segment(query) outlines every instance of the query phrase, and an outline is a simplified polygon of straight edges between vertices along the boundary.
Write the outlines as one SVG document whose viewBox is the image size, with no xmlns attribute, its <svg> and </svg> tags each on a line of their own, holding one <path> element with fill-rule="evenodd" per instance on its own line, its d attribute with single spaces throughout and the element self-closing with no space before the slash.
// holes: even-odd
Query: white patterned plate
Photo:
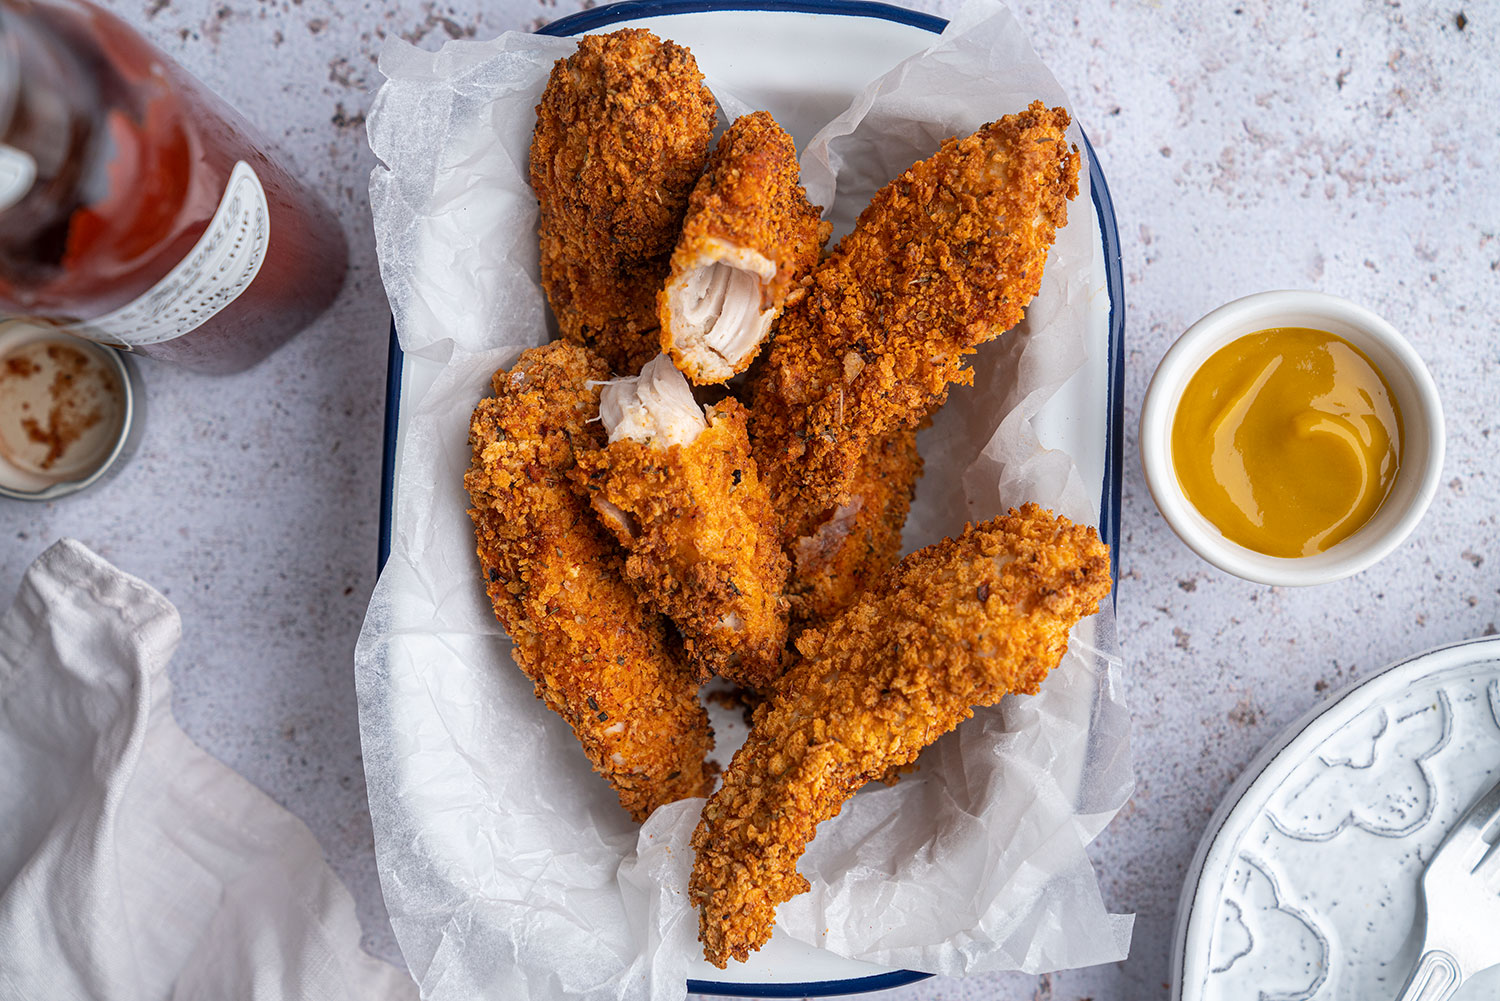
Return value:
<svg viewBox="0 0 1500 1001">
<path fill-rule="evenodd" d="M 1417 959 L 1421 940 L 1414 932 L 1422 870 L 1453 824 L 1478 795 L 1500 778 L 1500 638 L 1485 638 L 1435 650 L 1399 664 L 1349 688 L 1287 729 L 1253 761 L 1213 817 L 1192 865 L 1179 908 L 1174 963 L 1174 1001 L 1304 1001 L 1351 998 L 1366 1001 L 1395 997 Z M 1500 967 L 1469 981 L 1459 999 L 1500 998 Z"/>
</svg>

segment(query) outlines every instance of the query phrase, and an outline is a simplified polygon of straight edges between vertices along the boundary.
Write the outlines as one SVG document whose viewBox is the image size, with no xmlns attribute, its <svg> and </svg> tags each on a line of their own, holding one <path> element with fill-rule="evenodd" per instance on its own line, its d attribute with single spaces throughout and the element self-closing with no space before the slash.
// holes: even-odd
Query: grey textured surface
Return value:
<svg viewBox="0 0 1500 1001">
<path fill-rule="evenodd" d="M 1445 486 L 1411 541 L 1377 568 L 1345 582 L 1299 592 L 1252 586 L 1212 570 L 1175 539 L 1149 501 L 1128 434 L 1119 615 L 1135 723 L 1138 791 L 1095 848 L 1108 902 L 1138 915 L 1132 959 L 1122 965 L 1053 975 L 924 982 L 882 996 L 913 1001 L 964 998 L 1152 998 L 1166 995 L 1172 922 L 1181 880 L 1206 820 L 1234 777 L 1277 729 L 1343 685 L 1421 649 L 1494 630 L 1500 615 L 1500 485 L 1491 464 L 1499 440 L 1500 344 L 1491 331 L 1500 307 L 1500 197 L 1486 170 L 1500 159 L 1500 14 L 1489 4 L 1140 3 L 1089 0 L 1075 5 L 1016 3 L 1017 16 L 1074 100 L 1113 191 L 1123 244 L 1127 309 L 1126 425 L 1132 430 L 1151 370 L 1175 335 L 1205 311 L 1235 296 L 1271 287 L 1319 287 L 1381 311 L 1414 341 L 1442 391 L 1450 428 Z M 353 250 L 347 287 L 331 313 L 264 364 L 241 376 L 212 380 L 146 363 L 149 421 L 136 460 L 104 488 L 49 505 L 0 502 L 0 588 L 9 594 L 27 563 L 57 536 L 73 535 L 164 591 L 182 610 L 186 637 L 173 669 L 177 715 L 190 735 L 308 822 L 355 896 L 370 950 L 399 958 L 382 907 L 365 804 L 352 679 L 352 648 L 375 575 L 387 311 L 375 264 L 365 187 L 371 164 L 361 122 L 379 78 L 374 62 L 382 37 L 399 34 L 424 46 L 533 26 L 570 12 L 576 4 L 504 0 L 481 3 L 336 3 L 331 0 L 128 0 L 111 4 L 275 138 L 342 216 Z"/>
</svg>

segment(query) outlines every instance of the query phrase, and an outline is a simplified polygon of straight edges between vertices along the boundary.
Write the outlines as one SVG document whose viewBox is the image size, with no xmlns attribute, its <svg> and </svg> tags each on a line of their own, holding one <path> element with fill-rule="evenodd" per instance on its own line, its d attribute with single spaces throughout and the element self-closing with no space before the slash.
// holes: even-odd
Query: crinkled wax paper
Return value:
<svg viewBox="0 0 1500 1001">
<path fill-rule="evenodd" d="M 534 107 L 553 61 L 573 51 L 574 41 L 512 33 L 488 42 L 455 42 L 432 54 L 391 39 L 379 62 L 387 78 L 370 117 L 370 143 L 381 162 L 370 182 L 380 262 L 404 349 L 442 367 L 433 384 L 408 404 L 390 558 L 373 597 L 356 656 L 366 767 L 385 899 L 406 958 L 427 999 L 516 998 L 679 999 L 699 945 L 685 890 L 701 799 L 670 804 L 637 828 L 514 663 L 480 584 L 461 476 L 468 464 L 467 419 L 493 371 L 551 335 L 537 278 L 536 205 L 525 178 Z M 1011 969 L 1037 972 L 1121 960 L 1127 951 L 1132 919 L 1106 912 L 1085 849 L 1131 792 L 1127 714 L 1120 696 L 1112 614 L 1108 609 L 1076 629 L 1071 651 L 1037 696 L 1012 698 L 976 716 L 922 754 L 919 771 L 894 787 L 865 789 L 821 828 L 800 866 L 813 890 L 780 907 L 777 933 L 879 964 L 957 975 Z M 1098 239 L 1085 178 L 1024 324 L 978 354 L 974 388 L 958 388 L 920 443 L 928 464 L 905 540 L 913 548 L 1031 498 L 1078 519 L 1097 521 L 1098 489 L 1084 484 L 1069 455 L 1040 447 L 1030 418 L 1087 357 L 1087 313 L 1103 291 L 1093 272 Z M 932 46 L 876 80 L 833 122 L 792 125 L 811 139 L 803 153 L 804 182 L 843 233 L 877 188 L 939 144 L 1036 99 L 1068 104 L 1004 7 L 982 2 L 967 9 Z M 737 114 L 747 102 L 716 88 L 722 108 Z"/>
</svg>

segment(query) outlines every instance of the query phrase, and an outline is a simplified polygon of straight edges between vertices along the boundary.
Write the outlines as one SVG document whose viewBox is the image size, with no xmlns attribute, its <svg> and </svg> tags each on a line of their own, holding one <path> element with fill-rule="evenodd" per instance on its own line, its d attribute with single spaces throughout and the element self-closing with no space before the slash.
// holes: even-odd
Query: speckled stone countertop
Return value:
<svg viewBox="0 0 1500 1001">
<path fill-rule="evenodd" d="M 1135 727 L 1138 791 L 1094 848 L 1109 905 L 1138 915 L 1131 959 L 1114 966 L 1058 974 L 927 981 L 884 995 L 902 1000 L 1165 997 L 1174 913 L 1184 872 L 1210 813 L 1249 759 L 1285 724 L 1348 682 L 1431 646 L 1495 631 L 1500 618 L 1500 418 L 1500 189 L 1487 174 L 1500 157 L 1500 13 L 1489 4 L 1176 2 L 1086 0 L 1076 4 L 1015 3 L 1017 16 L 1072 98 L 1107 175 L 1119 218 L 1127 301 L 1126 466 L 1119 620 Z M 0 500 L 0 589 L 9 594 L 27 564 L 57 536 L 74 536 L 162 590 L 181 609 L 186 635 L 172 670 L 176 712 L 188 733 L 307 822 L 355 896 L 370 951 L 400 961 L 382 906 L 366 809 L 353 686 L 352 650 L 375 575 L 388 314 L 370 235 L 364 114 L 380 78 L 374 62 L 383 38 L 396 34 L 423 46 L 536 26 L 574 10 L 574 0 L 362 3 L 327 0 L 112 0 L 112 6 L 270 134 L 341 215 L 353 249 L 348 285 L 322 321 L 250 373 L 215 381 L 149 363 L 142 366 L 150 412 L 138 455 L 121 474 L 96 491 L 39 507 Z M 1134 424 L 1152 368 L 1177 334 L 1206 310 L 1245 293 L 1275 287 L 1321 288 L 1370 305 L 1404 331 L 1427 361 L 1443 395 L 1449 427 L 1445 485 L 1412 540 L 1373 571 L 1307 592 L 1265 588 L 1230 578 L 1199 561 L 1172 534 L 1152 505 L 1135 458 Z M 917 3 L 941 15 L 957 4 Z"/>
</svg>

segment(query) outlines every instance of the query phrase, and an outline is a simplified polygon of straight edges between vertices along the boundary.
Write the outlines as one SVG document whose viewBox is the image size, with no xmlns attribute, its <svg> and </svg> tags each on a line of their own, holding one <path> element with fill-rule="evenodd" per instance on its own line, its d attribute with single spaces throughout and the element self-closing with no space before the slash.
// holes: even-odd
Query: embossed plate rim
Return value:
<svg viewBox="0 0 1500 1001">
<path fill-rule="evenodd" d="M 1484 636 L 1439 646 L 1390 664 L 1366 678 L 1352 682 L 1327 701 L 1317 704 L 1284 729 L 1254 757 L 1215 810 L 1194 853 L 1180 897 L 1175 925 L 1172 964 L 1172 1001 L 1183 1001 L 1186 979 L 1190 938 L 1206 960 L 1216 914 L 1199 905 L 1209 884 L 1213 885 L 1215 903 L 1233 862 L 1238 834 L 1264 810 L 1255 794 L 1267 783 L 1273 792 L 1310 751 L 1329 739 L 1338 729 L 1407 684 L 1430 675 L 1469 664 L 1500 661 L 1500 636 Z"/>
</svg>

